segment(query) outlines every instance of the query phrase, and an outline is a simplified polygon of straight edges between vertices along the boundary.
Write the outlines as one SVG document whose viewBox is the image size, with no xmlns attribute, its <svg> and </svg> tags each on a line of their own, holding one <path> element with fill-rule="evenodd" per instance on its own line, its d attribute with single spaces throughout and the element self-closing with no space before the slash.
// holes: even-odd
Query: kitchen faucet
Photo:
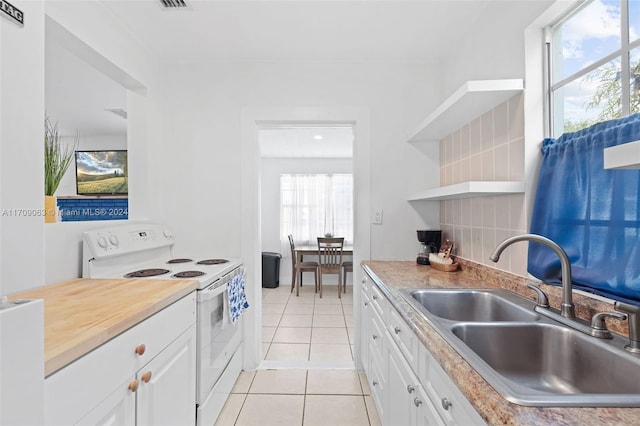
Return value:
<svg viewBox="0 0 640 426">
<path fill-rule="evenodd" d="M 546 246 L 553 250 L 560 259 L 561 265 L 561 276 L 563 296 L 560 312 L 563 317 L 572 319 L 575 318 L 575 306 L 572 299 L 572 289 L 571 266 L 569 259 L 565 251 L 557 244 L 548 238 L 535 234 L 524 234 L 511 237 L 506 239 L 499 244 L 491 255 L 489 260 L 497 262 L 505 248 L 516 242 L 523 241 L 532 241 Z"/>
<path fill-rule="evenodd" d="M 569 259 L 565 251 L 557 244 L 548 238 L 535 234 L 523 234 L 506 239 L 501 242 L 490 256 L 490 260 L 497 262 L 504 249 L 513 243 L 521 241 L 532 241 L 546 246 L 552 249 L 560 258 L 563 296 L 563 300 L 561 304 L 560 315 L 550 309 L 548 297 L 539 287 L 530 284 L 526 285 L 537 293 L 537 303 L 535 311 L 574 329 L 597 338 L 608 339 L 614 337 L 606 327 L 604 319 L 610 317 L 622 320 L 633 317 L 634 323 L 632 328 L 630 319 L 630 342 L 626 349 L 631 352 L 640 353 L 640 308 L 616 302 L 615 309 L 620 312 L 603 312 L 595 314 L 592 318 L 590 325 L 584 324 L 575 317 L 575 306 L 572 299 L 572 289 L 571 266 Z"/>
</svg>

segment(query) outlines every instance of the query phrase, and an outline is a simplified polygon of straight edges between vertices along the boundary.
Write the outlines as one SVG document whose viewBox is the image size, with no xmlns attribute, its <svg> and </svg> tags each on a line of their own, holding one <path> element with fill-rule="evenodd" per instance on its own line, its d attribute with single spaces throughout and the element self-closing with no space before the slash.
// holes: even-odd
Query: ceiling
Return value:
<svg viewBox="0 0 640 426">
<path fill-rule="evenodd" d="M 262 128 L 259 132 L 259 141 L 262 157 L 271 158 L 352 158 L 354 134 L 352 126 L 280 126 L 272 128 Z"/>
<path fill-rule="evenodd" d="M 261 0 L 257 1 L 235 0 L 186 0 L 187 8 L 163 8 L 159 0 L 99 0 L 106 10 L 129 33 L 161 62 L 174 63 L 237 61 L 439 61 L 470 37 L 487 39 L 487 47 L 491 46 L 491 37 L 486 30 L 503 26 L 527 24 L 551 4 L 550 0 L 333 0 Z"/>
<path fill-rule="evenodd" d="M 284 61 L 384 62 L 398 61 L 439 63 L 468 40 L 487 39 L 477 45 L 490 49 L 498 28 L 520 31 L 550 4 L 551 0 L 313 0 L 225 0 L 186 0 L 188 7 L 184 9 L 165 9 L 159 0 L 94 0 L 123 37 L 140 46 L 157 62 L 170 64 L 189 63 Z M 73 134 L 77 128 L 81 134 L 104 135 L 126 135 L 126 120 L 104 109 L 126 109 L 126 90 L 67 51 L 46 35 L 46 112 L 59 123 L 63 134 Z M 300 149 L 303 145 L 295 145 L 291 140 L 305 141 L 309 129 L 290 131 L 273 129 L 265 134 L 264 156 L 282 156 Z M 326 136 L 322 143 L 310 143 L 308 147 L 314 156 L 324 155 L 332 144 L 338 149 L 332 157 L 347 158 L 351 155 L 343 141 L 354 137 L 339 129 L 324 129 Z M 277 135 L 283 148 L 277 155 L 272 141 Z"/>
</svg>

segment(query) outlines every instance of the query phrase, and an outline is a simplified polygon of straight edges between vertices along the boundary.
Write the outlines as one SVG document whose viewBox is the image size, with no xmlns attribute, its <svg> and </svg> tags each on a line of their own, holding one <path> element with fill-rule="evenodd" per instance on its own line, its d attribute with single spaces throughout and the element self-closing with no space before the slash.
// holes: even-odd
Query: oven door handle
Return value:
<svg viewBox="0 0 640 426">
<path fill-rule="evenodd" d="M 203 302 L 208 301 L 216 297 L 221 294 L 227 290 L 227 284 L 222 285 L 214 288 L 213 286 L 207 287 L 206 289 L 197 292 L 197 302 Z"/>
</svg>

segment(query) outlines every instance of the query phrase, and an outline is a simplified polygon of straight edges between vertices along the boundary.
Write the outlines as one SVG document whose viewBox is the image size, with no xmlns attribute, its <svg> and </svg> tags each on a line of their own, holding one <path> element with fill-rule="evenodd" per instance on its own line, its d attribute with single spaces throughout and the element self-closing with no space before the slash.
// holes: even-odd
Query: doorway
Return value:
<svg viewBox="0 0 640 426">
<path fill-rule="evenodd" d="M 315 291 L 314 272 L 304 272 L 299 296 L 292 292 L 292 256 L 288 235 L 292 235 L 296 246 L 309 248 L 317 246 L 317 237 L 329 234 L 344 238 L 347 246 L 353 246 L 353 153 L 354 131 L 353 123 L 267 123 L 260 126 L 258 135 L 261 158 L 260 190 L 261 206 L 261 251 L 281 254 L 279 273 L 280 285 L 276 288 L 262 288 L 262 368 L 354 368 L 353 292 L 352 273 L 348 273 L 346 292 L 339 298 L 337 294 L 338 275 L 324 275 L 323 280 L 324 298 Z M 304 261 L 318 261 L 316 256 L 306 255 Z M 343 256 L 343 260 L 352 260 L 351 254 Z"/>
<path fill-rule="evenodd" d="M 249 311 L 244 323 L 245 349 L 244 369 L 251 370 L 258 368 L 264 358 L 262 340 L 262 320 L 263 306 L 261 282 L 262 223 L 261 219 L 262 197 L 260 184 L 262 163 L 259 136 L 260 128 L 293 123 L 301 123 L 323 125 L 348 123 L 352 126 L 354 135 L 352 160 L 354 193 L 354 234 L 353 261 L 355 265 L 370 257 L 370 112 L 368 108 L 337 107 L 301 107 L 275 108 L 248 108 L 243 110 L 241 123 L 243 172 L 241 185 L 242 191 L 242 236 L 242 255 L 248 275 L 247 294 L 254 303 L 255 309 Z M 359 318 L 359 282 L 361 278 L 360 270 L 356 265 L 352 276 L 353 318 Z M 356 368 L 361 368 L 358 361 L 358 346 L 354 347 Z M 358 339 L 358 329 L 355 323 L 353 327 L 354 341 Z"/>
</svg>

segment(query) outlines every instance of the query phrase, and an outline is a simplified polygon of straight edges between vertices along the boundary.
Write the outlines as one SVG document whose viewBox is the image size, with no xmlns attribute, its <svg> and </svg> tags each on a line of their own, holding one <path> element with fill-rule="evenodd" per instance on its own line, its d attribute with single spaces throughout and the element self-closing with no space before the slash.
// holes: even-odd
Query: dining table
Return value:
<svg viewBox="0 0 640 426">
<path fill-rule="evenodd" d="M 309 256 L 313 255 L 318 256 L 318 244 L 303 244 L 295 247 L 296 262 L 302 262 L 305 255 Z M 343 256 L 353 256 L 353 245 L 344 245 L 342 253 Z M 297 282 L 301 287 L 302 283 L 302 272 L 300 272 L 299 282 Z M 292 279 L 292 286 L 296 286 L 296 278 L 295 275 Z"/>
</svg>

